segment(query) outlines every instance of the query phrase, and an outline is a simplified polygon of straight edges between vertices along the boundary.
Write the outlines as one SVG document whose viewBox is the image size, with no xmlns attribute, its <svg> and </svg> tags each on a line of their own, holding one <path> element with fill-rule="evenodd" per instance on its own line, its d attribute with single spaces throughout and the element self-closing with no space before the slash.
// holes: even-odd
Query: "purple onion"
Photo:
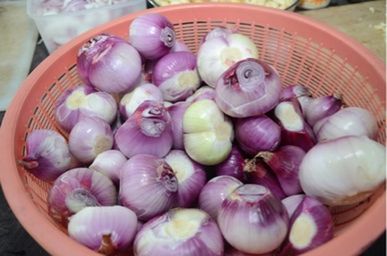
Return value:
<svg viewBox="0 0 387 256">
<path fill-rule="evenodd" d="M 76 168 L 67 171 L 58 177 L 55 181 L 48 194 L 48 198 L 49 214 L 56 220 L 62 223 L 67 223 L 68 217 L 88 206 L 108 206 L 116 204 L 117 198 L 117 193 L 114 185 L 112 181 L 104 175 L 87 168 Z"/>
<path fill-rule="evenodd" d="M 199 89 L 194 92 L 194 94 L 187 98 L 186 101 L 192 103 L 200 100 L 207 99 L 215 101 L 215 89 L 211 87 L 207 86 L 201 86 Z"/>
<path fill-rule="evenodd" d="M 121 174 L 119 194 L 119 199 L 121 204 L 127 207 L 135 212 L 139 220 L 143 221 L 147 221 L 155 216 L 163 213 L 177 204 L 178 194 L 178 181 L 171 167 L 162 159 L 152 155 L 138 154 L 130 158 L 121 168 Z"/>
<path fill-rule="evenodd" d="M 92 38 L 82 46 L 78 53 L 77 62 L 77 68 L 79 74 L 86 84 L 92 85 L 98 89 L 110 93 L 116 93 L 127 92 L 133 89 L 140 77 L 141 71 L 141 59 L 139 54 L 133 46 L 123 39 L 119 37 L 105 34 L 101 34 Z"/>
<path fill-rule="evenodd" d="M 281 200 L 282 203 L 285 207 L 287 211 L 289 218 L 291 218 L 296 210 L 303 200 L 305 196 L 304 194 L 295 194 L 297 195 L 292 195 L 285 198 Z"/>
<path fill-rule="evenodd" d="M 286 145 L 279 148 L 273 152 L 260 152 L 257 156 L 263 160 L 271 169 L 275 174 L 283 190 L 287 196 L 293 195 L 302 192 L 298 176 L 299 171 L 299 167 L 305 155 L 305 151 L 299 147 L 290 145 Z"/>
<path fill-rule="evenodd" d="M 316 144 L 316 139 L 311 127 L 306 123 L 303 116 L 298 102 L 294 99 L 290 101 L 285 101 L 281 102 L 275 107 L 274 114 L 280 125 L 282 130 L 281 133 L 281 145 L 292 145 L 297 146 L 301 148 L 306 152 Z"/>
<path fill-rule="evenodd" d="M 178 207 L 192 207 L 196 203 L 200 193 L 202 189 L 206 182 L 206 174 L 203 167 L 189 158 L 185 152 L 181 150 L 171 150 L 165 158 L 165 162 L 170 166 L 176 177 L 178 182 Z"/>
<path fill-rule="evenodd" d="M 134 212 L 122 206 L 102 206 L 98 207 L 86 207 L 81 210 L 71 217 L 68 226 L 68 232 L 71 237 L 82 244 L 93 250 L 105 255 L 113 255 L 118 252 L 128 250 L 135 236 L 137 228 L 137 218 Z"/>
<path fill-rule="evenodd" d="M 226 175 L 234 177 L 241 181 L 243 181 L 244 177 L 244 158 L 242 154 L 237 146 L 233 146 L 228 158 L 221 163 L 215 166 L 214 167 L 216 172 L 216 176 Z"/>
<path fill-rule="evenodd" d="M 289 236 L 284 246 L 281 251 L 280 255 L 289 256 L 298 255 L 313 249 L 325 243 L 333 238 L 333 229 L 334 225 L 332 217 L 328 209 L 321 203 L 317 200 L 306 195 L 299 206 L 298 206 L 290 220 L 289 232 Z"/>
<path fill-rule="evenodd" d="M 74 126 L 69 135 L 69 147 L 70 151 L 77 159 L 83 163 L 91 163 L 95 159 L 97 155 L 103 152 L 112 148 L 113 144 L 113 134 L 111 128 L 108 123 L 98 118 L 84 117 Z"/>
<path fill-rule="evenodd" d="M 270 252 L 278 248 L 287 235 L 288 227 L 288 216 L 285 208 L 282 204 L 280 200 L 275 197 L 266 187 L 253 184 L 247 184 L 237 188 L 224 200 L 218 214 L 217 220 L 223 236 L 228 243 L 236 249 L 242 252 L 254 254 L 261 254 Z"/>
<path fill-rule="evenodd" d="M 261 162 L 257 158 L 253 158 L 247 162 L 244 167 L 244 172 L 246 183 L 255 184 L 259 185 L 264 186 L 270 190 L 274 196 L 275 196 L 279 199 L 285 198 L 286 196 L 275 175 L 271 172 L 269 167 L 265 163 Z"/>
<path fill-rule="evenodd" d="M 175 44 L 171 49 L 171 52 L 191 52 L 187 45 L 182 41 L 181 40 L 177 40 L 176 39 Z"/>
<path fill-rule="evenodd" d="M 236 63 L 223 73 L 221 77 L 218 79 L 216 89 L 216 101 L 220 109 L 229 116 L 240 118 L 255 116 L 264 114 L 274 108 L 278 103 L 282 85 L 278 74 L 273 68 L 264 62 L 256 59 L 249 58 L 240 61 Z"/>
<path fill-rule="evenodd" d="M 199 196 L 199 208 L 207 212 L 210 216 L 216 220 L 220 208 L 223 202 L 228 195 L 238 187 L 244 183 L 231 176 L 225 176 L 218 176 L 210 180 L 203 188 Z"/>
<path fill-rule="evenodd" d="M 97 171 L 105 175 L 110 178 L 113 182 L 117 184 L 119 181 L 120 173 L 120 169 L 122 166 L 127 160 L 127 159 L 120 151 L 116 150 L 107 150 L 97 155 L 93 162 L 92 163 L 89 167 L 89 168 Z"/>
<path fill-rule="evenodd" d="M 193 209 L 175 208 L 147 222 L 138 233 L 134 242 L 134 255 L 141 255 L 176 256 L 190 256 L 194 255 L 207 256 L 222 256 L 224 248 L 223 240 L 216 222 L 212 219 L 205 212 L 198 209 Z"/>
<path fill-rule="evenodd" d="M 277 148 L 280 142 L 281 136 L 281 128 L 271 119 L 265 115 L 261 115 L 263 116 L 258 116 L 241 119 L 237 119 L 235 125 L 236 135 L 236 139 L 242 150 L 246 153 L 252 156 L 256 154 L 260 151 L 271 151 Z"/>
<path fill-rule="evenodd" d="M 25 169 L 38 178 L 45 181 L 53 181 L 60 175 L 69 169 L 76 167 L 79 164 L 75 157 L 71 154 L 67 142 L 63 136 L 54 130 L 44 129 L 37 129 L 28 134 L 26 141 L 26 155 L 19 162 Z"/>
<path fill-rule="evenodd" d="M 343 103 L 341 97 L 339 96 L 324 96 L 313 99 L 306 109 L 305 112 L 306 121 L 307 121 L 309 125 L 313 126 L 315 124 L 320 120 L 324 118 L 332 115 L 341 109 Z"/>
<path fill-rule="evenodd" d="M 103 92 L 98 92 L 91 87 L 86 85 L 82 85 L 66 90 L 59 98 L 56 104 L 55 113 L 55 118 L 57 122 L 65 131 L 69 132 L 82 117 L 98 117 L 109 123 L 113 122 L 116 116 L 117 110 L 117 104 L 114 98 L 110 94 Z"/>
<path fill-rule="evenodd" d="M 171 117 L 171 127 L 173 135 L 173 148 L 176 149 L 184 149 L 184 143 L 183 122 L 183 117 L 186 110 L 189 106 L 190 104 L 186 102 L 177 102 L 167 108 L 168 111 Z"/>
<path fill-rule="evenodd" d="M 114 138 L 119 149 L 123 154 L 129 158 L 137 154 L 150 154 L 161 157 L 165 156 L 171 149 L 173 142 L 173 137 L 171 127 L 171 118 L 165 107 L 161 103 L 153 101 L 145 101 L 136 109 L 135 113 L 131 115 L 117 131 Z"/>
<path fill-rule="evenodd" d="M 293 98 L 306 97 L 311 97 L 312 95 L 307 87 L 304 86 L 299 84 L 295 84 L 297 85 L 291 85 L 284 88 L 282 90 L 280 94 L 280 101 L 289 101 L 293 99 Z"/>
<path fill-rule="evenodd" d="M 163 99 L 162 93 L 160 89 L 154 85 L 150 83 L 146 83 L 140 85 L 130 92 L 126 94 L 121 98 L 119 106 L 120 113 L 124 120 L 125 120 L 135 112 L 138 107 L 142 103 L 147 100 L 154 101 L 162 103 Z"/>
<path fill-rule="evenodd" d="M 151 60 L 158 59 L 170 52 L 172 47 L 175 45 L 175 34 L 173 26 L 168 20 L 167 18 L 159 14 L 153 13 L 155 14 L 147 14 L 139 16 L 132 21 L 129 28 L 129 41 L 141 54 L 144 57 Z"/>
<path fill-rule="evenodd" d="M 174 102 L 184 100 L 193 94 L 196 89 L 200 86 L 201 81 L 198 73 L 196 69 L 196 56 L 190 52 L 171 52 L 162 57 L 155 66 L 152 73 L 152 82 L 159 87 L 163 94 L 164 100 Z"/>
</svg>

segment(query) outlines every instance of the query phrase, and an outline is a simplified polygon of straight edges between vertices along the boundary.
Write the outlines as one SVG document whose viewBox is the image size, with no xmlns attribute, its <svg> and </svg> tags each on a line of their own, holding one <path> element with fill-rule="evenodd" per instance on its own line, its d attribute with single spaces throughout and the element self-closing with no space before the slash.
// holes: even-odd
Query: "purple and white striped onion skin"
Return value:
<svg viewBox="0 0 387 256">
<path fill-rule="evenodd" d="M 134 255 L 151 256 L 155 255 L 162 256 L 222 256 L 224 252 L 224 248 L 223 239 L 219 229 L 216 223 L 208 214 L 201 210 L 197 209 L 193 209 L 175 208 L 147 222 L 138 233 L 134 242 Z"/>
<path fill-rule="evenodd" d="M 239 118 L 243 118 L 262 115 L 273 109 L 278 103 L 282 85 L 278 74 L 275 69 L 264 62 L 257 59 L 247 58 L 236 63 L 226 70 L 217 81 L 217 84 L 215 88 L 216 94 L 216 102 L 221 110 L 226 114 L 232 117 Z"/>
<path fill-rule="evenodd" d="M 230 194 L 223 202 L 217 217 L 218 223 L 223 236 L 230 245 L 236 249 L 242 252 L 254 254 L 262 254 L 270 252 L 279 247 L 286 237 L 288 229 L 288 217 L 287 212 L 281 201 L 274 196 L 266 187 L 253 184 L 247 184 L 239 187 Z"/>
<path fill-rule="evenodd" d="M 281 90 L 280 97 L 280 101 L 289 101 L 293 99 L 293 98 L 297 98 L 306 96 L 311 97 L 312 95 L 308 88 L 300 84 L 294 84 L 296 85 L 291 85 L 286 87 Z"/>
<path fill-rule="evenodd" d="M 221 163 L 215 166 L 214 167 L 216 174 L 216 176 L 226 175 L 234 177 L 243 182 L 244 176 L 244 167 L 245 161 L 243 156 L 240 150 L 235 144 L 232 148 L 228 158 Z"/>
<path fill-rule="evenodd" d="M 107 150 L 97 155 L 93 162 L 92 163 L 89 167 L 89 168 L 97 171 L 105 175 L 111 179 L 115 184 L 118 184 L 120 175 L 120 169 L 125 162 L 126 164 L 127 158 L 118 150 Z"/>
<path fill-rule="evenodd" d="M 365 136 L 347 136 L 336 139 L 319 143 L 306 153 L 300 165 L 299 176 L 301 186 L 306 195 L 312 196 L 329 206 L 333 206 L 348 205 L 358 203 L 369 197 L 379 186 L 385 182 L 386 174 L 386 150 L 385 146 Z"/>
<path fill-rule="evenodd" d="M 110 93 L 118 93 L 127 92 L 133 89 L 140 77 L 142 64 L 140 56 L 136 49 L 125 40 L 119 37 L 105 34 L 101 34 L 92 38 L 82 46 L 78 53 L 77 62 L 77 66 L 78 72 L 85 83 L 93 86 L 102 91 Z"/>
<path fill-rule="evenodd" d="M 297 208 L 303 200 L 305 196 L 304 194 L 296 194 L 287 197 L 281 200 L 282 203 L 285 207 L 288 213 L 289 218 L 290 218 L 294 215 L 293 214 Z"/>
<path fill-rule="evenodd" d="M 103 152 L 112 148 L 113 144 L 113 133 L 109 124 L 102 120 L 103 119 L 88 117 L 84 117 L 74 126 L 69 135 L 69 147 L 70 151 L 80 162 L 85 163 L 91 163 L 95 159 L 97 155 Z"/>
<path fill-rule="evenodd" d="M 211 87 L 207 86 L 201 86 L 195 91 L 193 95 L 192 95 L 186 99 L 186 102 L 192 103 L 203 99 L 215 100 L 215 89 Z"/>
<path fill-rule="evenodd" d="M 281 139 L 281 130 L 280 126 L 271 119 L 265 115 L 261 115 L 242 119 L 237 119 L 235 125 L 235 129 L 236 139 L 242 150 L 249 155 L 252 156 L 256 155 L 259 151 L 272 151 L 276 149 L 280 143 Z"/>
<path fill-rule="evenodd" d="M 200 85 L 201 81 L 196 68 L 196 56 L 190 52 L 171 52 L 161 58 L 154 67 L 152 74 L 152 82 L 159 87 L 162 92 L 165 101 L 175 102 L 184 100 L 188 97 L 191 96 Z"/>
<path fill-rule="evenodd" d="M 327 207 L 317 200 L 309 196 L 305 196 L 299 206 L 298 206 L 290 220 L 288 239 L 281 251 L 280 256 L 295 256 L 313 249 L 325 243 L 333 238 L 333 229 L 334 225 L 332 217 Z"/>
<path fill-rule="evenodd" d="M 173 207 L 177 204 L 178 194 L 178 181 L 173 171 L 166 161 L 153 155 L 143 154 L 137 154 L 129 159 L 121 168 L 121 172 L 119 194 L 119 198 L 120 204 L 127 207 L 135 212 L 139 220 L 145 222 L 154 217 L 165 212 Z"/>
<path fill-rule="evenodd" d="M 190 159 L 188 155 L 182 150 L 171 150 L 164 159 L 174 172 L 178 182 L 178 206 L 183 208 L 192 207 L 196 204 L 200 193 L 207 180 L 206 174 L 203 167 L 199 164 Z"/>
<path fill-rule="evenodd" d="M 26 170 L 38 178 L 45 181 L 53 181 L 60 175 L 66 171 L 79 165 L 77 160 L 70 152 L 68 144 L 64 137 L 56 131 L 47 129 L 37 129 L 29 133 L 26 140 L 26 155 L 19 162 Z"/>
<path fill-rule="evenodd" d="M 167 108 L 169 115 L 170 113 L 171 119 L 171 126 L 173 137 L 173 149 L 184 149 L 184 143 L 183 122 L 183 117 L 186 110 L 189 106 L 190 105 L 188 102 L 184 101 L 182 102 L 177 102 L 168 107 Z"/>
<path fill-rule="evenodd" d="M 218 213 L 223 201 L 225 200 L 230 193 L 243 184 L 242 182 L 231 176 L 224 175 L 218 176 L 213 178 L 205 184 L 199 196 L 199 203 L 198 201 L 199 208 L 203 210 L 209 214 L 212 218 L 216 220 Z"/>
<path fill-rule="evenodd" d="M 322 119 L 330 116 L 340 110 L 343 104 L 341 97 L 339 96 L 329 95 L 331 96 L 323 96 L 313 99 L 306 109 L 305 112 L 305 118 L 308 124 L 313 127 L 318 121 Z"/>
<path fill-rule="evenodd" d="M 260 152 L 257 156 L 261 158 L 270 168 L 275 174 L 283 190 L 287 196 L 297 194 L 302 192 L 301 186 L 300 186 L 298 174 L 299 172 L 299 167 L 305 155 L 305 151 L 299 147 L 291 145 L 285 145 L 272 152 Z"/>
<path fill-rule="evenodd" d="M 293 100 L 280 102 L 274 109 L 274 114 L 278 122 L 281 127 L 281 145 L 292 145 L 297 146 L 301 148 L 306 152 L 316 144 L 316 139 L 312 129 L 305 121 L 299 104 L 294 98 Z"/>
<path fill-rule="evenodd" d="M 154 60 L 158 59 L 170 52 L 172 47 L 175 45 L 175 32 L 173 26 L 169 20 L 165 17 L 159 14 L 153 13 L 155 14 L 148 14 L 139 16 L 132 21 L 129 27 L 129 40 L 130 44 L 138 50 L 143 57 L 147 59 Z"/>
<path fill-rule="evenodd" d="M 313 129 L 317 137 L 318 141 L 325 141 L 335 139 L 346 136 L 361 136 L 363 135 L 373 139 L 376 137 L 378 129 L 377 121 L 373 114 L 367 110 L 363 108 L 357 107 L 348 107 L 340 110 L 332 115 L 321 120 L 314 125 Z"/>
<path fill-rule="evenodd" d="M 105 92 L 98 92 L 90 86 L 84 85 L 80 85 L 76 87 L 66 90 L 59 98 L 56 104 L 55 113 L 55 118 L 57 122 L 65 131 L 70 132 L 76 123 L 83 117 L 98 117 L 109 123 L 113 122 L 117 113 L 117 104 L 113 96 Z"/>
<path fill-rule="evenodd" d="M 145 101 L 136 109 L 135 113 L 126 120 L 118 129 L 114 137 L 117 147 L 125 156 L 129 158 L 137 154 L 150 154 L 161 157 L 165 156 L 169 152 L 172 147 L 173 141 L 173 136 L 171 126 L 171 117 L 162 103 L 151 101 Z"/>
<path fill-rule="evenodd" d="M 175 40 L 175 44 L 174 45 L 171 49 L 171 52 L 191 52 L 191 51 L 188 47 L 183 41 L 179 40 Z"/>
<path fill-rule="evenodd" d="M 116 206 L 85 207 L 71 217 L 68 226 L 68 232 L 71 237 L 82 244 L 93 250 L 105 255 L 113 255 L 118 252 L 128 250 L 136 234 L 138 224 L 136 214 L 126 207 L 116 205 Z"/>
<path fill-rule="evenodd" d="M 113 183 L 109 178 L 102 174 L 93 170 L 86 168 L 73 168 L 75 169 L 68 170 L 56 179 L 48 194 L 48 198 L 49 214 L 56 220 L 62 223 L 67 223 L 68 217 L 88 206 L 108 206 L 115 205 L 117 201 L 117 192 Z"/>
<path fill-rule="evenodd" d="M 150 83 L 146 83 L 138 86 L 132 91 L 124 95 L 121 99 L 119 105 L 119 109 L 120 113 L 124 120 L 128 119 L 129 115 L 130 117 L 142 103 L 147 100 L 154 101 L 162 103 L 163 102 L 163 98 L 161 90 L 156 86 Z"/>
</svg>

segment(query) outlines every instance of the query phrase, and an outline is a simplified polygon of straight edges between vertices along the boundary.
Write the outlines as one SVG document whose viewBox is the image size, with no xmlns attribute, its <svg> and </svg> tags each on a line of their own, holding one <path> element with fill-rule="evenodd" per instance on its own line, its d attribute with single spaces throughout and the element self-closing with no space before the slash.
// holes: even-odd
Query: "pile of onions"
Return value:
<svg viewBox="0 0 387 256">
<path fill-rule="evenodd" d="M 341 98 L 331 95 L 313 96 L 305 85 L 284 86 L 276 69 L 258 58 L 257 48 L 252 40 L 234 30 L 217 28 L 209 32 L 202 41 L 197 54 L 190 51 L 183 41 L 177 41 L 172 23 L 158 13 L 137 17 L 130 25 L 128 39 L 104 34 L 92 38 L 82 46 L 77 57 L 78 72 L 85 84 L 70 89 L 60 96 L 54 113 L 61 132 L 45 129 L 31 131 L 26 140 L 26 154 L 18 163 L 34 176 L 45 181 L 53 181 L 48 198 L 49 214 L 67 228 L 70 236 L 91 249 L 106 255 L 132 251 L 136 255 L 209 255 L 296 255 L 316 248 L 333 237 L 333 218 L 327 206 L 343 206 L 360 202 L 370 196 L 385 180 L 385 146 L 375 141 L 378 130 L 377 119 L 367 110 L 356 106 L 346 107 Z"/>
</svg>

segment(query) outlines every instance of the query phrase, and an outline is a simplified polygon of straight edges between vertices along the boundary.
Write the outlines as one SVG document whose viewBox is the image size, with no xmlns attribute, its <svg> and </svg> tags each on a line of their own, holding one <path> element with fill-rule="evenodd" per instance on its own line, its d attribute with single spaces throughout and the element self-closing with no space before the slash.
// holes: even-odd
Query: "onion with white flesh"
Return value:
<svg viewBox="0 0 387 256">
<path fill-rule="evenodd" d="M 352 204 L 363 201 L 373 193 L 375 189 L 385 181 L 386 173 L 386 151 L 385 147 L 381 144 L 372 140 L 365 136 L 348 136 L 318 144 L 311 149 L 304 157 L 301 163 L 299 173 L 300 183 L 303 190 L 307 195 L 316 197 L 324 203 L 331 206 L 335 206 Z"/>
</svg>

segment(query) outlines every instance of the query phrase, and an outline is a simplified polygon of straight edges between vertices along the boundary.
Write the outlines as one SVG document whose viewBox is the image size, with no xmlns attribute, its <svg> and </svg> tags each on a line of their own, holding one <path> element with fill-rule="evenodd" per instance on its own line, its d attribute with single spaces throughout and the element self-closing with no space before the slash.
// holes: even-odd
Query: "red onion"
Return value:
<svg viewBox="0 0 387 256">
<path fill-rule="evenodd" d="M 171 52 L 191 52 L 187 45 L 184 42 L 180 40 L 175 40 L 175 44 L 174 45 L 171 49 Z"/>
<path fill-rule="evenodd" d="M 123 164 L 127 161 L 127 159 L 120 151 L 116 150 L 107 150 L 97 155 L 93 162 L 92 163 L 89 167 L 89 168 L 97 171 L 105 175 L 110 178 L 113 182 L 117 184 L 119 181 L 120 173 L 120 169 Z"/>
<path fill-rule="evenodd" d="M 297 195 L 292 195 L 285 198 L 281 200 L 282 203 L 285 207 L 288 213 L 288 215 L 290 218 L 294 215 L 293 214 L 303 200 L 305 196 L 304 194 L 295 194 Z"/>
<path fill-rule="evenodd" d="M 121 168 L 121 174 L 119 194 L 119 199 L 121 204 L 127 207 L 135 212 L 139 220 L 143 221 L 147 221 L 155 216 L 163 213 L 177 204 L 178 181 L 172 169 L 164 160 L 152 155 L 138 154 L 130 158 Z"/>
<path fill-rule="evenodd" d="M 288 230 L 288 216 L 286 210 L 279 199 L 276 198 L 266 187 L 253 184 L 247 184 L 237 188 L 224 200 L 220 209 L 217 220 L 222 233 L 227 242 L 236 249 L 243 252 L 254 254 L 261 254 L 270 252 L 278 248 L 285 238 Z"/>
<path fill-rule="evenodd" d="M 270 169 L 265 163 L 261 162 L 256 158 L 254 158 L 248 161 L 247 161 L 244 167 L 244 172 L 246 183 L 262 185 L 269 189 L 272 193 L 275 196 L 279 199 L 285 198 L 286 196 L 275 175 L 271 173 Z"/>
<path fill-rule="evenodd" d="M 42 129 L 37 129 L 28 134 L 26 141 L 26 156 L 21 160 L 19 162 L 22 166 L 35 176 L 45 181 L 51 181 L 56 179 L 60 175 L 69 169 L 77 166 L 78 162 L 70 152 L 67 142 L 63 136 L 54 130 Z"/>
<path fill-rule="evenodd" d="M 256 154 L 260 151 L 271 151 L 277 148 L 280 142 L 281 138 L 281 128 L 271 119 L 265 115 L 261 115 L 263 116 L 258 116 L 241 119 L 237 119 L 235 125 L 236 139 L 242 150 L 246 153 L 252 156 Z"/>
<path fill-rule="evenodd" d="M 162 57 L 155 66 L 152 73 L 152 80 L 155 85 L 159 86 L 163 94 L 164 100 L 174 102 L 184 100 L 189 96 L 193 94 L 196 89 L 200 86 L 200 78 L 196 68 L 196 56 L 190 52 L 171 52 Z"/>
<path fill-rule="evenodd" d="M 113 122 L 116 116 L 117 110 L 117 105 L 115 100 L 110 94 L 103 92 L 98 92 L 91 87 L 84 85 L 79 86 L 66 90 L 58 99 L 55 110 L 55 118 L 58 123 L 64 130 L 69 132 L 82 117 L 98 117 L 109 123 Z"/>
<path fill-rule="evenodd" d="M 175 33 L 172 25 L 167 19 L 167 18 L 159 14 L 148 14 L 139 16 L 132 21 L 129 28 L 129 41 L 141 54 L 141 55 L 147 59 L 158 59 L 163 56 L 170 52 L 175 43 Z"/>
<path fill-rule="evenodd" d="M 230 116 L 238 118 L 249 117 L 264 114 L 274 108 L 278 103 L 281 90 L 281 82 L 278 74 L 273 68 L 264 62 L 256 59 L 249 58 L 239 61 L 224 72 L 217 82 L 216 91 L 216 101 L 220 109 L 225 113 Z"/>
<path fill-rule="evenodd" d="M 222 256 L 224 248 L 223 240 L 217 225 L 206 213 L 198 209 L 190 209 L 179 208 L 173 209 L 162 215 L 151 220 L 144 225 L 137 235 L 134 242 L 134 255 L 178 256 Z"/>
<path fill-rule="evenodd" d="M 117 93 L 130 91 L 136 85 L 136 81 L 140 79 L 141 69 L 141 59 L 139 53 L 126 41 L 120 37 L 102 34 L 92 38 L 82 46 L 78 53 L 77 64 L 78 73 L 85 82 L 92 85 L 100 90 L 110 93 Z"/>
<path fill-rule="evenodd" d="M 199 89 L 194 92 L 194 94 L 187 98 L 186 101 L 191 103 L 204 99 L 215 100 L 215 89 L 211 87 L 207 86 L 201 86 Z"/>
<path fill-rule="evenodd" d="M 137 227 L 137 218 L 134 212 L 122 206 L 102 206 L 98 207 L 86 207 L 81 210 L 71 217 L 68 226 L 68 232 L 71 237 L 82 244 L 93 250 L 105 255 L 113 255 L 120 251 L 126 251 L 130 248 L 131 243 L 135 236 Z"/>
<path fill-rule="evenodd" d="M 69 148 L 71 152 L 77 159 L 83 163 L 91 163 L 95 159 L 97 155 L 104 151 L 111 149 L 113 145 L 113 134 L 110 126 L 104 121 L 98 118 L 84 117 L 74 126 L 69 135 Z"/>
<path fill-rule="evenodd" d="M 326 117 L 330 116 L 338 111 L 339 111 L 342 106 L 342 100 L 340 96 L 324 96 L 313 99 L 306 109 L 305 111 L 306 121 L 307 121 L 309 125 L 313 126 L 317 122 L 322 119 Z"/>
<path fill-rule="evenodd" d="M 319 246 L 333 238 L 333 229 L 334 225 L 331 214 L 325 206 L 315 199 L 307 196 L 306 195 L 295 211 L 290 221 L 288 242 L 286 241 L 285 245 L 282 249 L 280 255 L 283 256 L 292 256 L 301 254 Z"/>
<path fill-rule="evenodd" d="M 218 176 L 210 180 L 203 188 L 199 196 L 199 208 L 207 212 L 210 216 L 216 220 L 220 208 L 223 202 L 228 195 L 238 187 L 242 185 L 243 183 L 235 178 L 231 176 L 222 175 L 224 176 Z"/>
<path fill-rule="evenodd" d="M 178 182 L 178 207 L 191 207 L 195 204 L 202 189 L 206 182 L 206 174 L 202 166 L 190 159 L 184 151 L 180 150 L 171 150 L 165 158 L 166 163 L 170 166 L 176 177 Z"/>
<path fill-rule="evenodd" d="M 216 172 L 216 176 L 226 175 L 234 177 L 241 181 L 243 181 L 244 177 L 244 171 L 243 173 L 244 165 L 244 158 L 242 154 L 237 146 L 233 146 L 231 151 L 227 159 L 221 163 L 215 166 L 214 167 Z"/>
<path fill-rule="evenodd" d="M 115 141 L 120 151 L 129 158 L 137 154 L 152 154 L 161 157 L 165 156 L 171 149 L 173 141 L 173 137 L 171 129 L 171 118 L 165 107 L 161 103 L 153 101 L 145 101 L 138 107 L 133 115 L 129 117 L 121 127 L 119 127 L 115 135 Z"/>
<path fill-rule="evenodd" d="M 291 85 L 284 88 L 282 90 L 280 94 L 280 101 L 289 101 L 293 99 L 293 98 L 306 97 L 311 97 L 312 95 L 307 87 L 304 86 L 299 84 L 295 84 L 297 85 Z"/>
<path fill-rule="evenodd" d="M 142 103 L 147 100 L 154 101 L 162 103 L 163 99 L 162 93 L 160 89 L 154 85 L 149 83 L 145 83 L 140 85 L 130 92 L 126 94 L 121 98 L 119 106 L 120 113 L 124 120 L 125 120 L 135 112 L 138 107 Z"/>
<path fill-rule="evenodd" d="M 284 145 L 292 145 L 297 146 L 307 151 L 316 144 L 316 140 L 311 127 L 306 123 L 301 112 L 298 102 L 293 99 L 292 101 L 285 101 L 281 102 L 275 107 L 274 114 L 282 128 L 281 137 L 281 143 Z"/>
<path fill-rule="evenodd" d="M 273 152 L 260 152 L 257 156 L 263 160 L 271 169 L 275 173 L 280 184 L 283 190 L 287 196 L 293 195 L 302 192 L 299 181 L 298 175 L 299 171 L 299 167 L 305 155 L 305 151 L 298 147 L 290 145 L 286 145 L 281 147 Z"/>
<path fill-rule="evenodd" d="M 186 110 L 189 106 L 190 104 L 186 102 L 177 102 L 167 108 L 169 115 L 170 113 L 171 119 L 171 127 L 173 135 L 173 148 L 176 149 L 184 149 L 184 144 L 183 123 L 183 117 Z"/>
<path fill-rule="evenodd" d="M 210 86 L 215 88 L 217 81 L 226 70 L 237 62 L 247 58 L 258 58 L 258 49 L 252 40 L 246 36 L 236 32 L 228 33 L 230 32 L 221 32 L 219 36 L 217 32 L 210 31 L 207 37 L 201 45 L 198 51 L 197 63 L 200 76 L 205 83 Z M 214 30 L 223 30 L 215 28 Z"/>
<path fill-rule="evenodd" d="M 362 108 L 356 107 L 348 107 L 342 109 L 330 116 L 323 119 L 316 123 L 313 129 L 319 141 L 330 140 L 346 136 L 354 135 L 359 136 L 363 135 L 368 137 L 373 140 L 377 135 L 378 127 L 376 118 L 367 110 Z"/>
<path fill-rule="evenodd" d="M 104 175 L 87 168 L 76 168 L 67 171 L 57 178 L 54 183 L 48 194 L 49 213 L 54 219 L 63 223 L 67 223 L 68 217 L 88 206 L 108 206 L 116 204 L 117 194 L 115 187 L 111 180 Z"/>
</svg>

